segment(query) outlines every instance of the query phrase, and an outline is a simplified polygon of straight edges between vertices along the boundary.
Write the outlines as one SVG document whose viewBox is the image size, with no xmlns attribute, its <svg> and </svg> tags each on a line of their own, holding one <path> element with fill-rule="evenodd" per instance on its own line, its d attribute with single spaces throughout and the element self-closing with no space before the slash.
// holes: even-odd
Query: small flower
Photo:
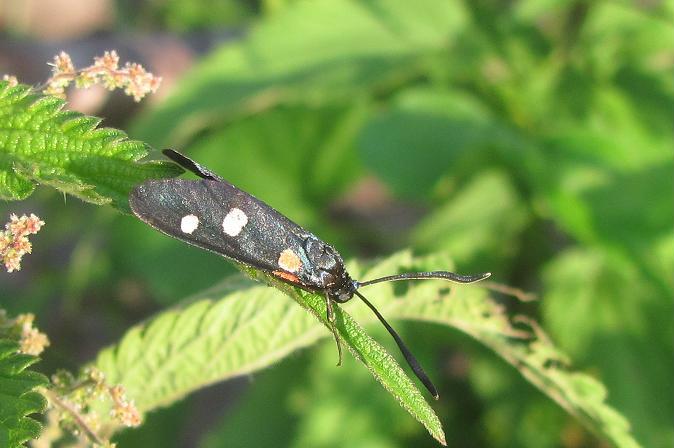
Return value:
<svg viewBox="0 0 674 448">
<path fill-rule="evenodd" d="M 40 218 L 33 214 L 29 216 L 23 215 L 19 218 L 14 213 L 10 217 L 10 222 L 5 225 L 5 230 L 0 232 L 0 258 L 5 266 L 7 272 L 12 272 L 20 269 L 20 265 L 23 255 L 28 254 L 32 252 L 32 246 L 27 236 L 38 232 L 44 224 Z"/>
<path fill-rule="evenodd" d="M 34 214 L 31 213 L 30 217 L 27 218 L 25 222 L 25 231 L 29 234 L 36 234 L 42 227 L 45 223 L 38 217 Z"/>
<path fill-rule="evenodd" d="M 70 389 L 75 382 L 76 381 L 74 375 L 70 372 L 64 369 L 58 369 L 51 377 L 51 381 L 54 386 L 58 389 Z"/>
<path fill-rule="evenodd" d="M 139 426 L 141 422 L 141 417 L 139 412 L 135 406 L 133 400 L 128 400 L 126 397 L 124 388 L 120 385 L 115 386 L 110 388 L 110 394 L 114 404 L 111 413 L 112 417 L 117 419 L 126 426 L 131 427 Z"/>
<path fill-rule="evenodd" d="M 72 74 L 75 72 L 75 68 L 71 58 L 65 51 L 61 51 L 58 55 L 54 57 L 54 62 L 52 65 L 52 70 L 55 75 L 66 74 Z"/>
<path fill-rule="evenodd" d="M 84 373 L 89 379 L 90 380 L 97 384 L 102 383 L 104 383 L 105 379 L 105 374 L 99 369 L 93 366 L 91 366 L 86 368 Z"/>
<path fill-rule="evenodd" d="M 90 383 L 87 390 L 88 395 L 94 398 L 104 397 L 109 393 L 109 389 L 105 382 L 105 376 L 103 372 L 94 366 L 90 366 L 84 369 L 83 376 L 87 378 L 87 382 Z"/>
<path fill-rule="evenodd" d="M 161 79 L 146 71 L 140 64 L 134 63 L 127 63 L 124 68 L 124 69 L 128 75 L 122 82 L 126 94 L 134 97 L 135 102 L 140 101 L 145 95 L 151 92 L 154 93 L 158 89 Z"/>
<path fill-rule="evenodd" d="M 65 86 L 60 86 L 53 83 L 49 83 L 42 91 L 44 94 L 54 96 L 65 99 Z"/>
<path fill-rule="evenodd" d="M 50 345 L 49 339 L 46 334 L 42 333 L 37 329 L 33 327 L 33 323 L 35 316 L 32 314 L 21 314 L 16 319 L 16 324 L 20 325 L 21 329 L 21 334 L 19 342 L 20 346 L 19 352 L 36 356 L 42 353 L 46 347 Z"/>
<path fill-rule="evenodd" d="M 20 343 L 20 350 L 22 353 L 36 356 L 41 354 L 48 345 L 51 345 L 47 335 L 34 328 L 30 328 L 23 331 Z"/>
<path fill-rule="evenodd" d="M 34 234 L 38 232 L 44 224 L 34 213 L 29 216 L 24 215 L 20 218 L 15 214 L 10 214 L 10 222 L 5 225 L 6 229 L 15 235 L 22 236 L 30 234 Z"/>
<path fill-rule="evenodd" d="M 140 64 L 127 62 L 121 69 L 119 65 L 119 57 L 115 50 L 105 52 L 103 56 L 95 57 L 92 65 L 77 70 L 72 63 L 70 56 L 64 52 L 55 57 L 52 70 L 53 74 L 46 83 L 43 92 L 47 94 L 64 97 L 65 93 L 65 88 L 74 82 L 77 88 L 86 88 L 98 83 L 109 90 L 123 89 L 126 94 L 132 96 L 137 103 L 147 94 L 156 92 L 162 79 L 145 70 Z"/>
<path fill-rule="evenodd" d="M 119 57 L 116 51 L 112 50 L 113 51 L 105 51 L 103 57 L 94 57 L 94 67 L 101 67 L 111 71 L 118 71 Z"/>
<path fill-rule="evenodd" d="M 14 87 L 18 85 L 18 81 L 16 77 L 12 75 L 4 74 L 2 80 L 4 81 L 8 81 L 9 85 L 9 87 Z"/>
</svg>

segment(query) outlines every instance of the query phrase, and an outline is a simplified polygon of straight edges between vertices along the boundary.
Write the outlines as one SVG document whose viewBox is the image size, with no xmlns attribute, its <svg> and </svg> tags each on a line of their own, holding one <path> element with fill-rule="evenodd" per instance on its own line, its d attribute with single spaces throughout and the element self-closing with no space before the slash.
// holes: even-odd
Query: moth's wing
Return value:
<svg viewBox="0 0 674 448">
<path fill-rule="evenodd" d="M 164 179 L 146 181 L 133 189 L 129 197 L 129 203 L 134 214 L 151 226 L 170 236 L 242 263 L 271 272 L 279 270 L 279 254 L 286 249 L 291 249 L 297 254 L 304 254 L 304 240 L 311 234 L 268 205 L 249 194 L 224 181 L 205 180 Z M 223 222 L 232 209 L 239 209 L 245 216 L 245 225 L 233 236 L 227 233 Z M 185 216 L 193 215 L 198 221 L 196 228 L 181 225 Z M 236 233 L 237 227 L 228 226 L 229 233 Z M 235 211 L 240 223 L 243 216 Z M 195 218 L 188 218 L 193 224 Z"/>
</svg>

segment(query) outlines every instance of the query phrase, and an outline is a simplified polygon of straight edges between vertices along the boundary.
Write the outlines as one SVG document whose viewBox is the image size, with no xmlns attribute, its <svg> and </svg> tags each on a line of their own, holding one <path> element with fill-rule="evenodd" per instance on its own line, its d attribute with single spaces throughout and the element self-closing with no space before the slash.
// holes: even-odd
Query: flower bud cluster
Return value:
<svg viewBox="0 0 674 448">
<path fill-rule="evenodd" d="M 124 66 L 120 67 L 118 54 L 113 50 L 105 52 L 103 56 L 95 57 L 92 65 L 78 69 L 74 65 L 70 56 L 63 51 L 55 57 L 52 65 L 52 75 L 47 81 L 43 92 L 47 94 L 64 97 L 66 88 L 73 83 L 79 88 L 86 88 L 98 83 L 109 90 L 122 89 L 128 95 L 133 97 L 136 102 L 140 101 L 146 94 L 156 92 L 162 79 L 145 70 L 140 64 L 127 62 Z"/>
<path fill-rule="evenodd" d="M 20 270 L 22 257 L 32 252 L 32 246 L 27 236 L 31 234 L 36 234 L 45 223 L 40 218 L 33 214 L 29 216 L 23 215 L 20 218 L 13 213 L 10 217 L 10 222 L 5 225 L 5 230 L 0 232 L 0 259 L 4 265 L 6 270 L 11 273 L 16 270 Z"/>
</svg>

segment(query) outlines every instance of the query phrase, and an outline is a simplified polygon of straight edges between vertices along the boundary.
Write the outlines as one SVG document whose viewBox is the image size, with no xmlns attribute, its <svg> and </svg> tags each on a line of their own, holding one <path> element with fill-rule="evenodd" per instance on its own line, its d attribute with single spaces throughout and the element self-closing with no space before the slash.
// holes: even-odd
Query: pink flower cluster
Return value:
<svg viewBox="0 0 674 448">
<path fill-rule="evenodd" d="M 42 333 L 36 328 L 33 325 L 35 317 L 33 314 L 20 314 L 14 319 L 8 318 L 6 312 L 0 308 L 0 338 L 4 337 L 18 340 L 20 346 L 18 352 L 36 356 L 41 354 L 46 347 L 51 344 L 46 334 Z"/>
<path fill-rule="evenodd" d="M 50 344 L 50 342 L 47 335 L 39 331 L 37 328 L 33 327 L 33 323 L 35 316 L 32 314 L 22 314 L 17 317 L 16 322 L 21 327 L 20 346 L 20 352 L 36 356 L 40 355 Z"/>
<path fill-rule="evenodd" d="M 37 233 L 45 223 L 40 218 L 33 214 L 29 216 L 23 215 L 19 218 L 14 213 L 10 217 L 10 222 L 5 225 L 5 230 L 0 232 L 0 258 L 6 269 L 10 273 L 16 270 L 20 270 L 22 257 L 32 251 L 32 245 L 28 239 L 28 235 Z"/>
<path fill-rule="evenodd" d="M 47 94 L 63 97 L 65 96 L 65 88 L 74 82 L 77 87 L 86 88 L 95 84 L 101 84 L 110 91 L 118 88 L 123 89 L 126 94 L 133 97 L 136 103 L 149 93 L 154 93 L 158 89 L 162 79 L 145 70 L 140 64 L 127 62 L 123 67 L 119 67 L 119 57 L 114 50 L 105 52 L 103 56 L 94 58 L 94 64 L 80 69 L 76 69 L 69 55 L 63 52 L 56 56 L 52 65 L 52 76 L 48 79 L 43 92 Z"/>
<path fill-rule="evenodd" d="M 18 85 L 18 79 L 14 76 L 6 74 L 4 74 L 2 78 L 3 81 L 7 81 L 10 87 L 13 87 Z"/>
<path fill-rule="evenodd" d="M 139 412 L 135 406 L 133 401 L 127 399 L 124 388 L 120 385 L 117 385 L 110 388 L 110 394 L 114 403 L 113 409 L 111 411 L 112 416 L 124 425 L 128 427 L 135 427 L 140 425 L 141 421 L 141 417 Z"/>
</svg>

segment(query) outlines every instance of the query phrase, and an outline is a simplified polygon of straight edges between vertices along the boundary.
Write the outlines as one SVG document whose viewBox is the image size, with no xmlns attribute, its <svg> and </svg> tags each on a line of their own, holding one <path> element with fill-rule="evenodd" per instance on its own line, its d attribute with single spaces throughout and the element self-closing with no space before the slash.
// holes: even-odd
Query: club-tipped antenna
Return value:
<svg viewBox="0 0 674 448">
<path fill-rule="evenodd" d="M 477 282 L 485 279 L 491 276 L 491 273 L 484 273 L 473 275 L 462 275 L 447 271 L 433 271 L 429 272 L 419 272 L 405 273 L 383 277 L 363 282 L 357 282 L 355 286 L 361 287 L 383 282 L 387 282 L 405 280 L 416 280 L 437 279 L 450 281 L 456 283 L 468 284 Z"/>
<path fill-rule="evenodd" d="M 394 339 L 410 367 L 418 378 L 437 401 L 439 395 L 434 385 L 417 360 L 405 344 L 397 333 L 388 323 L 375 307 L 361 294 L 357 291 L 353 292 L 370 308 Z"/>
</svg>

